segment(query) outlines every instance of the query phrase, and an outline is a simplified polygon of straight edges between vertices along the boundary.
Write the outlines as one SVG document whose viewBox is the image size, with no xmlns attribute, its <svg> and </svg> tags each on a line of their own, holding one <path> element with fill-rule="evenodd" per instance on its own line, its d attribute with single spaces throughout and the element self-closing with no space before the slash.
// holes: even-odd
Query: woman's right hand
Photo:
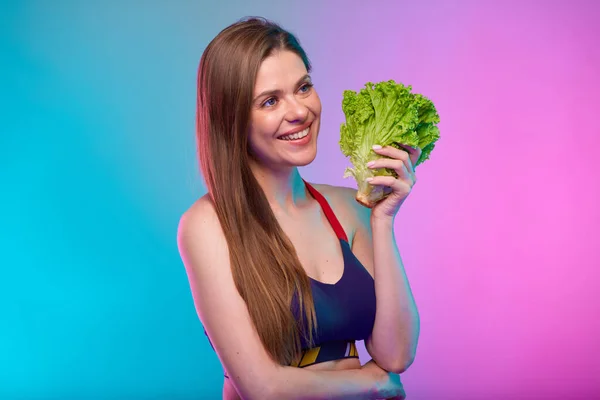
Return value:
<svg viewBox="0 0 600 400">
<path fill-rule="evenodd" d="M 362 370 L 370 374 L 376 378 L 377 384 L 374 392 L 383 399 L 392 400 L 404 400 L 406 396 L 402 383 L 398 374 L 388 372 L 379 367 L 373 360 L 371 360 L 360 368 Z"/>
</svg>

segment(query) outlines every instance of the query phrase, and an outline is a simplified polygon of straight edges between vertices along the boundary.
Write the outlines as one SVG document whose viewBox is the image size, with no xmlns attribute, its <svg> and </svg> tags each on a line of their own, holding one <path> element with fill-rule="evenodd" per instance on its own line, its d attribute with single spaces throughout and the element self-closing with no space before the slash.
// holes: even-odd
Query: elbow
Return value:
<svg viewBox="0 0 600 400">
<path fill-rule="evenodd" d="M 397 374 L 401 374 L 405 372 L 412 364 L 414 362 L 415 356 L 414 354 L 407 354 L 405 355 L 401 355 L 392 359 L 388 360 L 384 363 L 379 364 L 381 368 L 389 372 Z"/>
<path fill-rule="evenodd" d="M 367 350 L 379 367 L 391 373 L 400 374 L 406 371 L 411 366 L 415 359 L 416 353 L 416 346 L 402 345 L 392 351 L 390 349 L 374 348 L 372 341 L 367 341 Z"/>
<path fill-rule="evenodd" d="M 401 360 L 400 362 L 393 366 L 396 367 L 393 372 L 399 374 L 401 374 L 405 372 L 411 366 L 414 361 L 414 357 L 409 357 L 409 358 Z"/>
</svg>

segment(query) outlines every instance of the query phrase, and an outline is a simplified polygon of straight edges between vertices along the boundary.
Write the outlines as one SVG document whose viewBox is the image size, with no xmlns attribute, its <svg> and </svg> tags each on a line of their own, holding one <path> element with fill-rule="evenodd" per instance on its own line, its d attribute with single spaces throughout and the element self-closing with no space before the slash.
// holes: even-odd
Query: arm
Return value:
<svg viewBox="0 0 600 400">
<path fill-rule="evenodd" d="M 419 318 L 415 303 L 394 236 L 393 219 L 374 219 L 371 215 L 371 210 L 358 204 L 354 200 L 355 191 L 350 191 L 349 195 L 357 216 L 356 230 L 352 246 L 353 251 L 367 269 L 374 271 L 375 288 L 377 300 L 377 307 L 375 323 L 371 336 L 365 341 L 366 349 L 377 364 L 387 371 L 402 373 L 412 364 L 415 355 L 419 333 Z"/>
<path fill-rule="evenodd" d="M 245 399 L 373 399 L 394 396 L 401 388 L 399 381 L 395 382 L 393 376 L 381 370 L 372 368 L 342 371 L 314 371 L 279 365 L 271 359 L 262 344 L 250 318 L 245 304 L 236 289 L 231 273 L 227 244 L 210 200 L 205 196 L 182 216 L 178 230 L 178 247 L 187 272 L 197 312 L 211 340 L 219 358 L 239 395 Z"/>
</svg>

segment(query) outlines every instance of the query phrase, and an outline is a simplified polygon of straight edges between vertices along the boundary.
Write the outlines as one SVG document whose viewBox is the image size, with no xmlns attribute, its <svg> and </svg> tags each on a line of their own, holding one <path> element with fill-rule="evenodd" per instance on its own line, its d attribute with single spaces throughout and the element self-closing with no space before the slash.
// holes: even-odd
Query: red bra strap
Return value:
<svg viewBox="0 0 600 400">
<path fill-rule="evenodd" d="M 339 239 L 349 242 L 347 236 L 342 226 L 328 203 L 322 194 L 320 193 L 313 187 L 307 182 L 303 180 L 306 186 L 310 193 L 317 201 L 320 205 L 325 214 L 325 215 Z"/>
</svg>

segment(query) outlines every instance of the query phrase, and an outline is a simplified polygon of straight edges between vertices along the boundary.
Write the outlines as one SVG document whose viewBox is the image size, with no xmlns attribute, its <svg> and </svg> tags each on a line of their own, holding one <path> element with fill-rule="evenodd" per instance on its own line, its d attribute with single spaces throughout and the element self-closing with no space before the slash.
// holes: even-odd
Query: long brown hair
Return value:
<svg viewBox="0 0 600 400">
<path fill-rule="evenodd" d="M 276 362 L 287 365 L 296 360 L 300 353 L 302 335 L 309 344 L 313 342 L 313 330 L 316 325 L 314 306 L 309 279 L 300 262 L 291 242 L 280 226 L 261 187 L 250 169 L 250 156 L 247 137 L 256 76 L 263 60 L 278 50 L 289 50 L 301 57 L 306 68 L 310 73 L 310 61 L 295 36 L 274 23 L 263 18 L 246 18 L 224 29 L 208 45 L 201 58 L 198 74 L 197 113 L 197 140 L 200 165 L 211 198 L 228 244 L 233 278 L 238 291 L 247 305 L 249 313 L 264 347 Z M 291 309 L 292 299 L 297 296 L 298 315 Z M 309 329 L 301 329 L 303 321 Z"/>
</svg>

